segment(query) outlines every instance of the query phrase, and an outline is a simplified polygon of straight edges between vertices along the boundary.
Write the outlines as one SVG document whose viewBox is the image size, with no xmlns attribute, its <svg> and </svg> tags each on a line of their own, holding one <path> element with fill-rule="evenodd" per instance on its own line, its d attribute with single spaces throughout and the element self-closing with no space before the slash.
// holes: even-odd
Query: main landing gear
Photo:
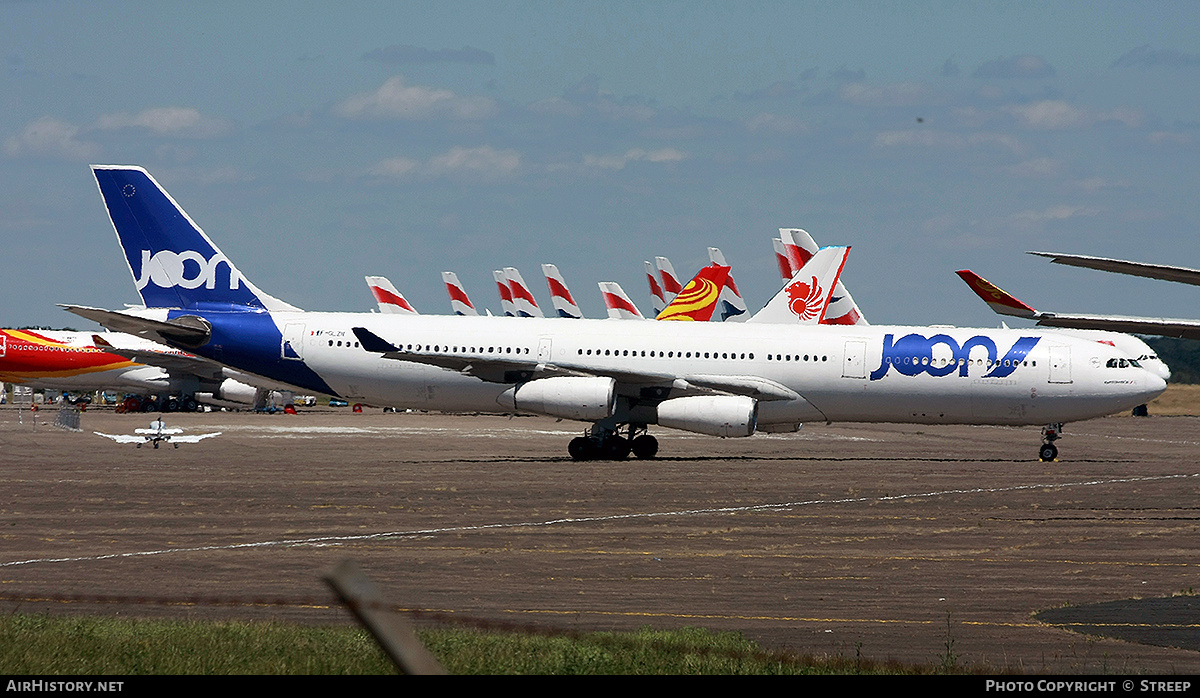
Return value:
<svg viewBox="0 0 1200 698">
<path fill-rule="evenodd" d="M 1061 423 L 1048 424 L 1042 429 L 1043 443 L 1039 451 L 1039 457 L 1042 462 L 1051 462 L 1057 460 L 1058 450 L 1054 443 L 1061 435 L 1063 424 Z"/>
<path fill-rule="evenodd" d="M 573 460 L 624 460 L 632 454 L 640 459 L 653 459 L 658 452 L 658 443 L 656 438 L 648 434 L 646 425 L 630 425 L 628 427 L 628 436 L 621 436 L 619 425 L 616 430 L 593 427 L 588 435 L 574 438 L 568 443 L 568 452 Z"/>
</svg>

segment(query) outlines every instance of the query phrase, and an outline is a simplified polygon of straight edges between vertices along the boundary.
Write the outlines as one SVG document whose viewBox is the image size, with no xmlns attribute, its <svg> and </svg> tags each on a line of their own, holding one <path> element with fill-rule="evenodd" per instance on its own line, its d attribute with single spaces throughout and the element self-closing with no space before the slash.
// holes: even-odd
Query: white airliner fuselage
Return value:
<svg viewBox="0 0 1200 698">
<path fill-rule="evenodd" d="M 1153 373 L 1121 362 L 1122 368 L 1109 367 L 1109 359 L 1125 356 L 1109 344 L 1054 331 L 890 326 L 760 326 L 720 323 L 620 323 L 610 320 L 435 316 L 392 316 L 360 313 L 274 312 L 270 317 L 303 363 L 340 397 L 373 404 L 415 409 L 489 411 L 512 407 L 503 397 L 514 385 L 489 381 L 435 364 L 439 357 L 529 365 L 535 379 L 538 365 L 549 372 L 623 376 L 617 393 L 638 400 L 643 388 L 668 389 L 680 395 L 728 382 L 718 393 L 731 393 L 740 379 L 750 389 L 760 379 L 768 393 L 775 383 L 796 395 L 759 393 L 758 430 L 794 427 L 805 421 L 841 421 L 1034 425 L 1081 420 L 1109 414 L 1141 404 L 1161 393 L 1166 383 Z M 353 328 L 364 328 L 408 354 L 408 359 L 384 357 L 361 346 Z M 151 309 L 138 315 L 166 318 L 165 311 Z"/>
<path fill-rule="evenodd" d="M 682 321 L 631 322 L 557 318 L 465 317 L 305 312 L 256 288 L 143 169 L 123 166 L 95 166 L 93 170 L 145 308 L 118 312 L 71 306 L 72 311 L 115 329 L 156 337 L 208 359 L 266 379 L 381 406 L 452 411 L 524 411 L 591 423 L 590 431 L 567 447 L 573 457 L 654 457 L 658 443 L 645 430 L 651 424 L 718 436 L 749 436 L 758 431 L 793 431 L 806 421 L 834 421 L 1046 425 L 1042 460 L 1053 460 L 1059 424 L 1104 415 L 1141 404 L 1165 390 L 1164 379 L 1126 359 L 1112 344 L 1046 330 L 964 329 L 943 327 L 833 326 L 750 321 L 740 324 Z M 845 259 L 845 247 L 820 252 L 823 270 L 804 285 L 798 275 L 766 307 L 806 321 L 810 296 L 827 298 Z M 711 308 L 728 267 L 707 267 L 676 297 L 678 317 L 691 319 L 689 304 Z"/>
</svg>

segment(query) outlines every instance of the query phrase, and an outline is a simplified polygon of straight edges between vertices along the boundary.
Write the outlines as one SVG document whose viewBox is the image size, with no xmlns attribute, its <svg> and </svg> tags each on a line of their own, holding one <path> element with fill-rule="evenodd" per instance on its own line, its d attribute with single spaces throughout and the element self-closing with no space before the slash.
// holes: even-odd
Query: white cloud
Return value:
<svg viewBox="0 0 1200 698">
<path fill-rule="evenodd" d="M 996 146 L 1014 153 L 1021 153 L 1025 148 L 1018 139 L 1004 134 L 994 133 L 984 133 L 962 134 L 932 129 L 911 129 L 907 130 L 887 131 L 876 134 L 875 145 L 879 147 L 920 147 L 956 150 L 987 146 Z"/>
<path fill-rule="evenodd" d="M 1062 100 L 1043 100 L 1034 103 L 1005 107 L 1004 111 L 1015 117 L 1019 123 L 1031 129 L 1044 130 L 1055 130 L 1086 127 L 1099 122 L 1115 121 L 1132 128 L 1141 124 L 1143 117 L 1141 111 L 1128 107 L 1119 107 L 1109 112 L 1098 112 L 1074 106 Z"/>
<path fill-rule="evenodd" d="M 147 109 L 133 115 L 126 113 L 117 113 L 101 116 L 97 124 L 98 128 L 108 130 L 128 128 L 145 128 L 159 135 L 189 138 L 212 138 L 224 135 L 233 129 L 233 123 L 225 119 L 205 115 L 195 108 L 171 106 Z"/>
<path fill-rule="evenodd" d="M 99 145 L 77 139 L 80 129 L 72 124 L 46 116 L 27 124 L 20 134 L 7 138 L 4 143 L 5 152 L 14 157 L 33 155 L 43 155 L 70 160 L 87 161 L 97 156 L 99 152 Z"/>
<path fill-rule="evenodd" d="M 1014 223 L 1023 227 L 1029 227 L 1052 221 L 1059 221 L 1082 217 L 1094 217 L 1100 214 L 1100 209 L 1068 205 L 1064 204 L 1050 207 L 1039 211 L 1028 210 L 1014 214 L 1009 219 Z"/>
<path fill-rule="evenodd" d="M 912 82 L 904 82 L 874 87 L 863 83 L 853 83 L 842 86 L 840 96 L 844 101 L 858 106 L 879 107 L 898 107 L 928 104 L 932 99 L 932 91 L 924 84 Z"/>
<path fill-rule="evenodd" d="M 430 173 L 435 176 L 454 175 L 464 174 L 489 179 L 506 177 L 516 171 L 521 163 L 520 154 L 513 150 L 498 150 L 489 146 L 470 148 L 456 146 L 446 153 L 436 156 L 429 161 L 428 168 Z"/>
<path fill-rule="evenodd" d="M 795 117 L 764 112 L 756 115 L 745 122 L 748 130 L 755 133 L 764 132 L 771 132 L 788 135 L 806 134 L 809 130 L 808 125 L 802 120 Z"/>
<path fill-rule="evenodd" d="M 641 161 L 657 163 L 681 161 L 687 157 L 686 153 L 672 148 L 666 148 L 648 151 L 636 148 L 629 150 L 622 154 L 599 155 L 585 154 L 583 163 L 587 166 L 602 169 L 618 170 L 622 169 L 631 162 Z"/>
<path fill-rule="evenodd" d="M 370 170 L 370 174 L 381 177 L 397 178 L 412 177 L 437 178 L 441 177 L 488 181 L 493 181 L 507 178 L 517 171 L 521 165 L 521 155 L 516 151 L 507 149 L 501 150 L 486 145 L 474 148 L 456 146 L 444 153 L 434 156 L 425 162 L 401 156 L 382 160 Z"/>
<path fill-rule="evenodd" d="M 476 120 L 490 117 L 496 110 L 496 104 L 492 99 L 484 97 L 461 97 L 449 90 L 407 85 L 401 76 L 394 76 L 386 81 L 375 91 L 354 95 L 335 107 L 335 114 L 347 118 L 421 120 L 439 118 L 449 118 L 457 120 Z"/>
</svg>

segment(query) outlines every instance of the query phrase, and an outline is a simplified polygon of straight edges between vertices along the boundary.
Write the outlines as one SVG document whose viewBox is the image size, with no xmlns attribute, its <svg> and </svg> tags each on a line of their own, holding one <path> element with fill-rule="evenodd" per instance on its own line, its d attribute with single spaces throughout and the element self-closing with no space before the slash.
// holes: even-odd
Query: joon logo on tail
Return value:
<svg viewBox="0 0 1200 698">
<path fill-rule="evenodd" d="M 947 376 L 957 371 L 960 377 L 966 377 L 971 366 L 971 351 L 982 348 L 986 353 L 988 371 L 983 378 L 1001 378 L 1009 376 L 1025 361 L 1027 356 L 1039 341 L 1039 337 L 1020 337 L 1001 358 L 996 345 L 990 337 L 982 335 L 973 336 L 960 345 L 954 338 L 944 334 L 938 334 L 928 338 L 918 334 L 908 334 L 895 341 L 891 333 L 884 335 L 881 365 L 870 374 L 870 380 L 880 380 L 894 367 L 901 375 L 914 376 L 924 373 L 937 377 Z M 934 347 L 938 345 L 944 345 L 950 355 L 948 359 L 934 357 Z M 942 351 L 940 356 L 945 357 L 947 351 Z"/>
<path fill-rule="evenodd" d="M 207 260 L 199 252 L 187 251 L 179 253 L 168 250 L 160 250 L 152 256 L 149 250 L 142 250 L 140 273 L 136 281 L 137 290 L 142 290 L 151 282 L 156 286 L 163 288 L 181 287 L 187 289 L 196 289 L 203 285 L 208 289 L 214 289 L 216 285 L 218 268 L 222 263 L 227 267 L 229 290 L 239 289 L 241 275 L 219 251 Z"/>
</svg>

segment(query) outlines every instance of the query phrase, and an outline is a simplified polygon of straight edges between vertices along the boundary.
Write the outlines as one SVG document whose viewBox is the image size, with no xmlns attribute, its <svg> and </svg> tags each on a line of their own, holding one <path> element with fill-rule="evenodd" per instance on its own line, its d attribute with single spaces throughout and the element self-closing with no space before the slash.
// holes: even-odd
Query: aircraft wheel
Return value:
<svg viewBox="0 0 1200 698">
<path fill-rule="evenodd" d="M 142 443 L 138 443 L 137 445 L 136 443 L 136 448 L 140 449 L 141 448 L 143 444 Z"/>
<path fill-rule="evenodd" d="M 616 434 L 606 437 L 601 445 L 602 452 L 605 458 L 613 460 L 624 460 L 629 456 L 631 449 L 631 444 L 629 440 Z"/>
<path fill-rule="evenodd" d="M 631 448 L 633 455 L 640 459 L 651 459 L 655 457 L 659 446 L 656 438 L 647 434 L 643 434 L 633 439 L 631 443 Z"/>
<path fill-rule="evenodd" d="M 159 448 L 159 444 L 156 440 L 153 445 L 153 448 L 157 450 Z"/>
<path fill-rule="evenodd" d="M 1058 452 L 1057 447 L 1052 444 L 1043 444 L 1040 449 L 1039 453 L 1039 457 L 1042 462 L 1052 462 L 1057 458 Z"/>
<path fill-rule="evenodd" d="M 188 398 L 183 401 L 183 411 L 188 412 L 195 412 L 199 411 L 200 407 L 199 403 L 194 399 L 192 398 Z"/>
<path fill-rule="evenodd" d="M 576 461 L 588 460 L 591 456 L 591 448 L 590 439 L 580 436 L 572 439 L 568 445 L 568 454 Z"/>
</svg>

